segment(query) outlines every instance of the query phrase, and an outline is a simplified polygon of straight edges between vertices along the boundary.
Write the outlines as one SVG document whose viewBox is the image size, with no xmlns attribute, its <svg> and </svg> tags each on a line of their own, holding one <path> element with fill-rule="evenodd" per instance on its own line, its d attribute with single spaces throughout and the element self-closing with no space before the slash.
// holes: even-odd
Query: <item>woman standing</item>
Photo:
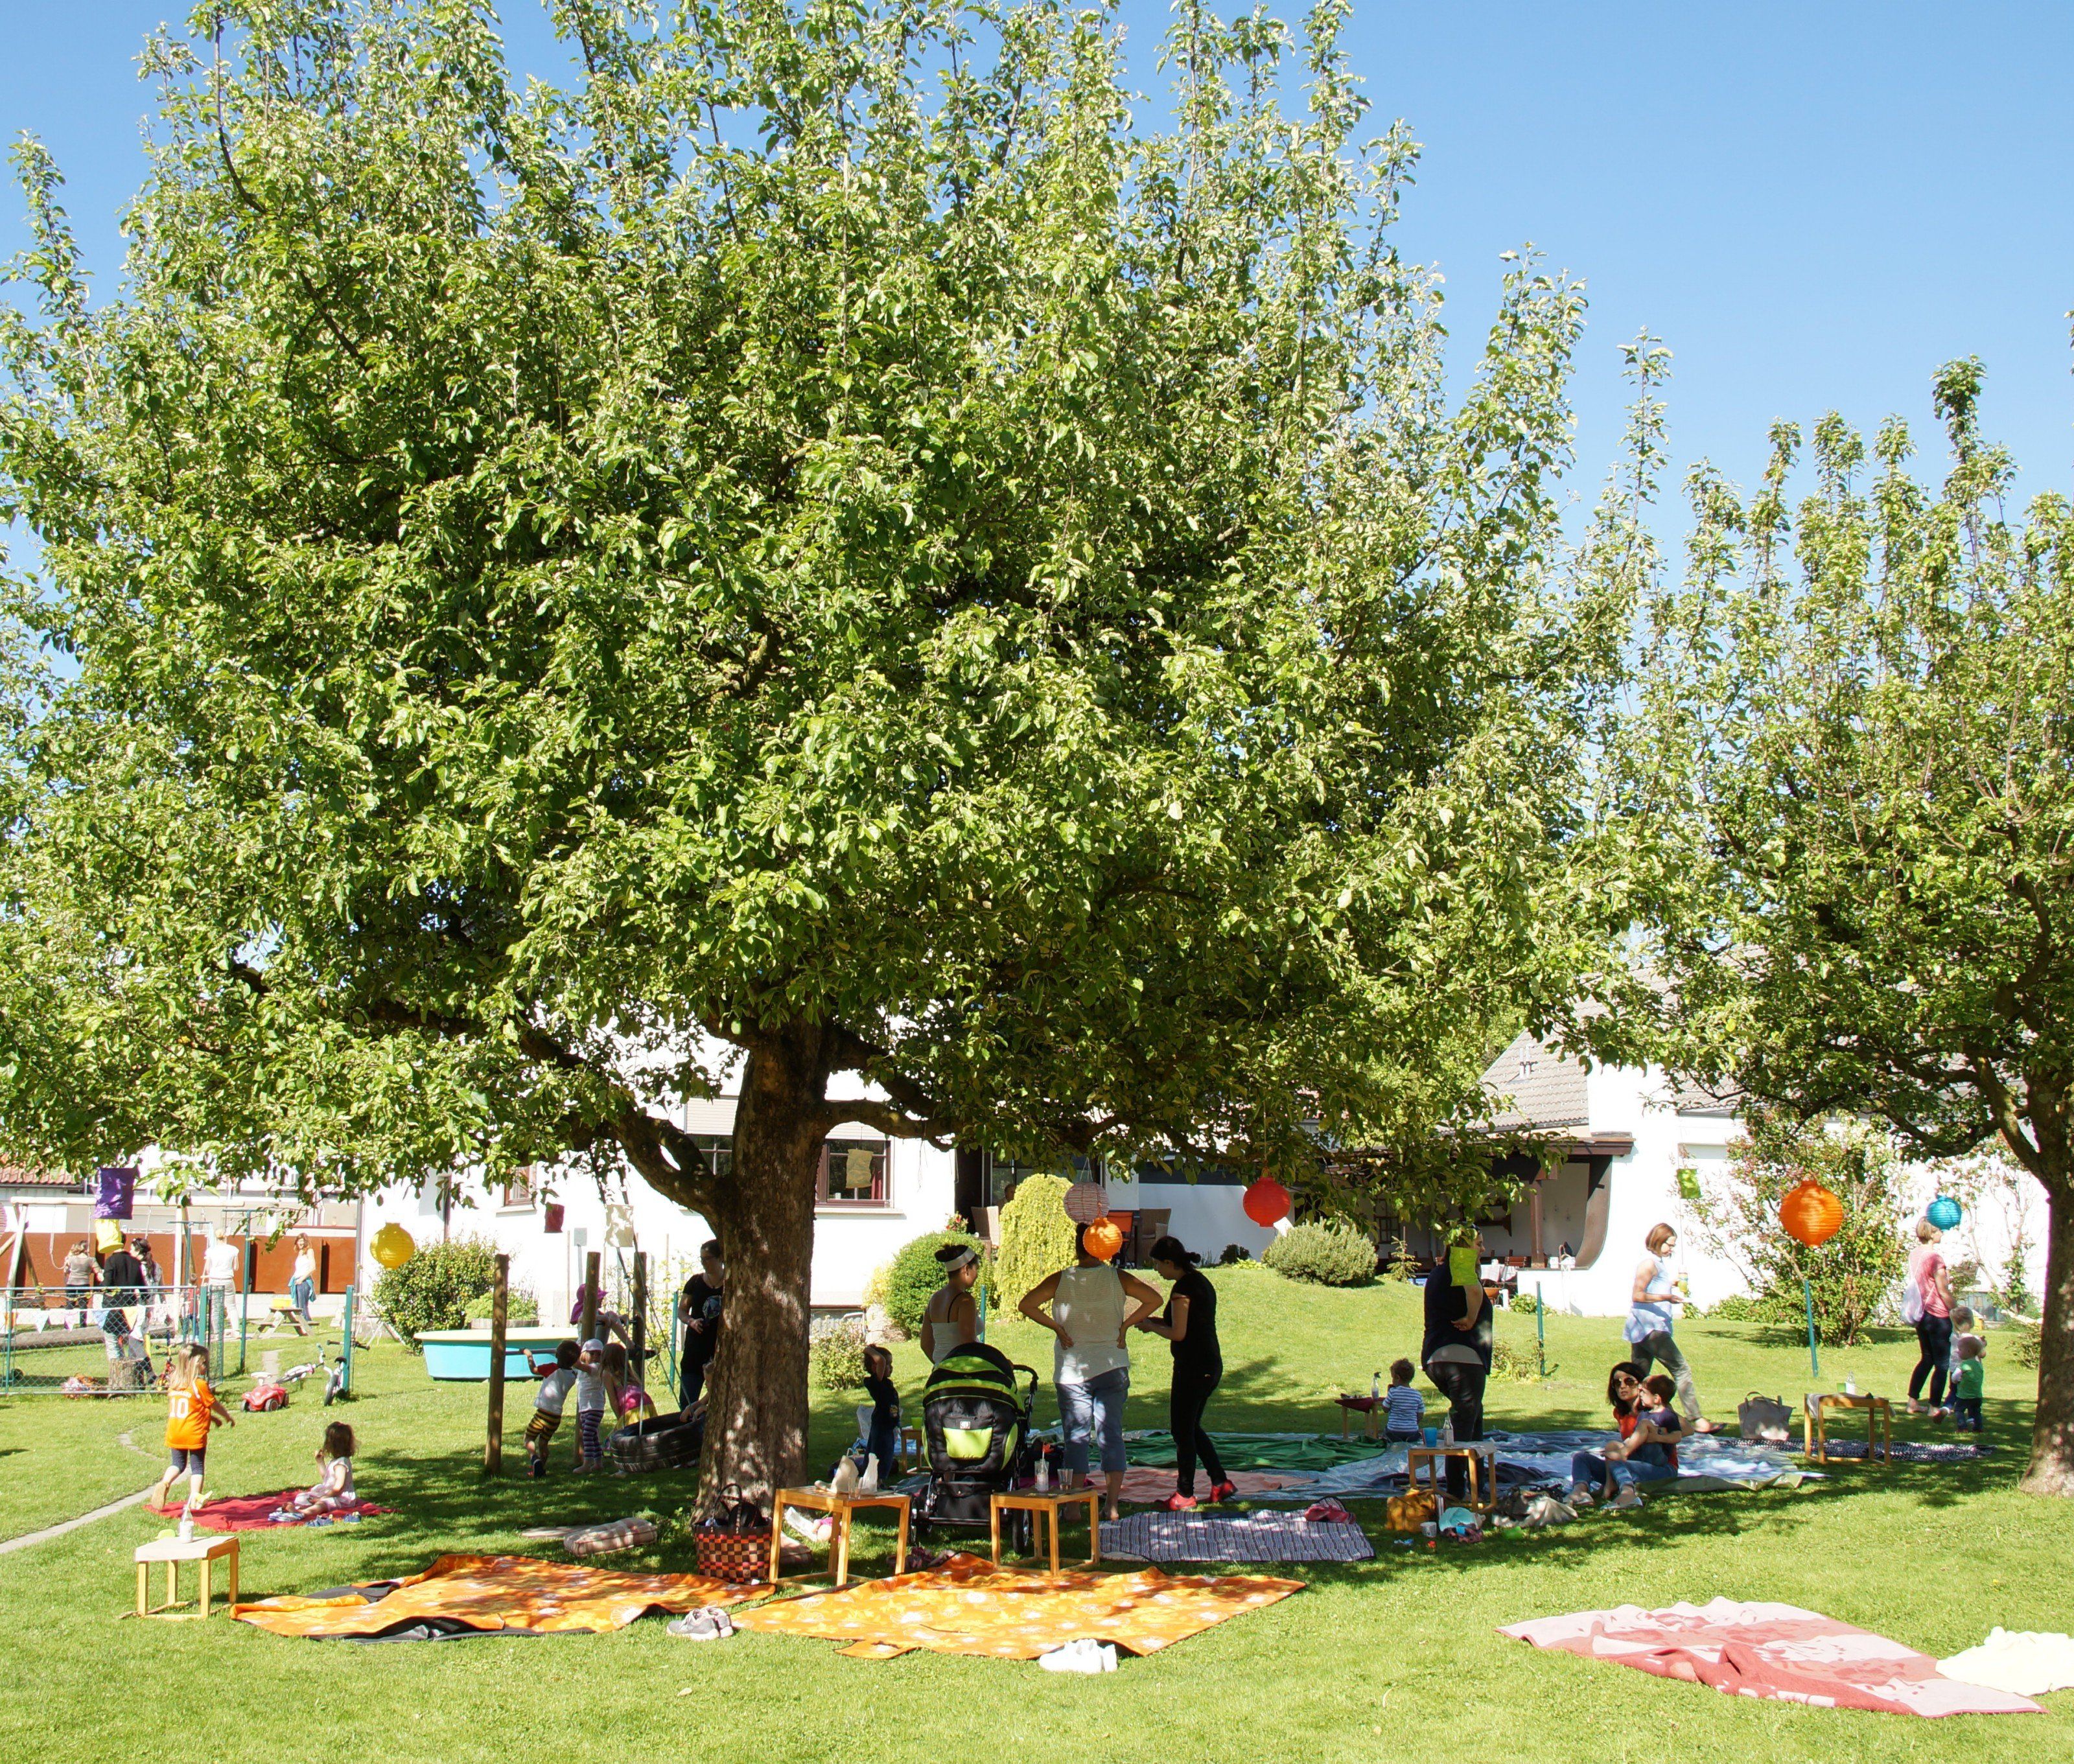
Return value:
<svg viewBox="0 0 2074 1764">
<path fill-rule="evenodd" d="M 294 1239 L 295 1257 L 292 1267 L 290 1291 L 292 1309 L 305 1327 L 312 1321 L 311 1310 L 314 1295 L 316 1258 L 308 1237 L 299 1235 Z"/>
<path fill-rule="evenodd" d="M 682 1334 L 679 1365 L 680 1410 L 688 1413 L 700 1397 L 709 1369 L 718 1348 L 724 1304 L 725 1267 L 718 1239 L 709 1239 L 700 1247 L 700 1272 L 689 1278 L 681 1290 L 674 1312 Z"/>
<path fill-rule="evenodd" d="M 1192 1510 L 1196 1460 L 1199 1452 L 1211 1485 L 1208 1498 L 1214 1505 L 1236 1494 L 1210 1438 L 1200 1430 L 1201 1419 L 1208 1398 L 1221 1379 L 1222 1362 L 1217 1325 L 1217 1292 L 1178 1239 L 1168 1235 L 1156 1241 L 1150 1254 L 1155 1270 L 1171 1287 L 1167 1304 L 1159 1317 L 1142 1321 L 1138 1328 L 1169 1340 L 1173 1358 L 1169 1425 L 1175 1444 L 1178 1490 L 1165 1504 L 1168 1510 Z"/>
<path fill-rule="evenodd" d="M 64 1263 L 67 1306 L 77 1313 L 75 1326 L 83 1329 L 88 1326 L 92 1288 L 99 1279 L 99 1270 L 86 1239 L 78 1239 Z"/>
<path fill-rule="evenodd" d="M 1126 1460 L 1123 1436 L 1124 1413 L 1130 1381 L 1126 1333 L 1159 1307 L 1158 1291 L 1135 1276 L 1121 1273 L 1091 1251 L 1085 1225 L 1077 1233 L 1076 1266 L 1048 1276 L 1023 1297 L 1021 1313 L 1055 1332 L 1055 1383 L 1064 1433 L 1068 1487 L 1089 1474 L 1090 1443 L 1099 1431 L 1102 1468 L 1106 1481 L 1105 1518 L 1117 1518 Z"/>
<path fill-rule="evenodd" d="M 1482 1439 L 1483 1397 L 1492 1358 L 1492 1323 L 1478 1271 L 1481 1242 L 1473 1230 L 1450 1250 L 1426 1281 L 1421 1362 L 1428 1378 L 1449 1403 L 1450 1419 L 1456 1443 L 1469 1443 Z M 1449 1497 L 1458 1502 L 1466 1491 L 1467 1469 L 1461 1459 L 1449 1459 L 1447 1466 Z"/>
<path fill-rule="evenodd" d="M 1923 1412 L 1919 1399 L 1927 1380 L 1932 1418 L 1942 1416 L 1950 1356 L 1953 1297 L 1948 1267 L 1940 1251 L 1942 1232 L 1924 1218 L 1916 1226 L 1918 1246 L 1911 1255 L 1908 1275 L 1922 1309 L 1915 1323 L 1920 1357 L 1910 1379 L 1908 1411 L 1911 1415 Z"/>
<path fill-rule="evenodd" d="M 940 1246 L 934 1254 L 944 1273 L 944 1284 L 931 1297 L 925 1311 L 919 1341 L 925 1355 L 932 1366 L 939 1364 L 956 1349 L 978 1339 L 978 1316 L 973 1291 L 980 1270 L 979 1253 L 968 1242 L 951 1242 Z"/>
<path fill-rule="evenodd" d="M 1674 1308 L 1679 1299 L 1669 1261 L 1677 1246 L 1676 1231 L 1668 1223 L 1658 1223 L 1645 1237 L 1647 1254 L 1636 1268 L 1625 1334 L 1633 1349 L 1633 1358 L 1646 1376 L 1653 1363 L 1660 1363 L 1674 1380 L 1688 1431 L 1704 1434 L 1712 1431 L 1711 1423 L 1704 1419 L 1689 1366 L 1673 1337 Z"/>
</svg>

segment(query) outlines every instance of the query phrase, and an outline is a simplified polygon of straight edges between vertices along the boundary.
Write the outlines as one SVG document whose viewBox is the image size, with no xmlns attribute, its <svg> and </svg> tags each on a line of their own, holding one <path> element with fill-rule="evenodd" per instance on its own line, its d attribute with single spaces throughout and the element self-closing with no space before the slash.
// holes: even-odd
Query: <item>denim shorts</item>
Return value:
<svg viewBox="0 0 2074 1764">
<path fill-rule="evenodd" d="M 1084 1475 L 1089 1470 L 1091 1442 L 1099 1426 L 1101 1466 L 1105 1473 L 1121 1473 L 1126 1467 L 1127 1457 L 1124 1439 L 1124 1415 L 1130 1382 L 1128 1367 L 1118 1367 L 1082 1383 L 1059 1382 L 1056 1387 L 1065 1439 L 1064 1456 L 1067 1468 Z"/>
</svg>

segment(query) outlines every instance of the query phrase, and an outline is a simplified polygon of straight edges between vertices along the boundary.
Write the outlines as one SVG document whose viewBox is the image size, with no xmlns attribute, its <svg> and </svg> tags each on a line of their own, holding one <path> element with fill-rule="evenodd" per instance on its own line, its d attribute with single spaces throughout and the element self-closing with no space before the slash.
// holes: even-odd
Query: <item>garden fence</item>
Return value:
<svg viewBox="0 0 2074 1764">
<path fill-rule="evenodd" d="M 148 1286 L 123 1295 L 135 1302 L 115 1306 L 105 1302 L 110 1295 L 94 1289 L 28 1287 L 0 1288 L 0 1394 L 104 1396 L 155 1394 L 170 1351 L 180 1343 L 199 1342 L 208 1353 L 208 1375 L 213 1384 L 225 1378 L 232 1294 L 220 1287 Z"/>
</svg>

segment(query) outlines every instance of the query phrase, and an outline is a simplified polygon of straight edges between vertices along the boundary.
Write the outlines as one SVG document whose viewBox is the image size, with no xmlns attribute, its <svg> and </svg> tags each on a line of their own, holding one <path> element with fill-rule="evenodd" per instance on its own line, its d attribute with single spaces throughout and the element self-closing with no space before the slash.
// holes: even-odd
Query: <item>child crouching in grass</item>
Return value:
<svg viewBox="0 0 2074 1764">
<path fill-rule="evenodd" d="M 204 1500 L 205 1464 L 209 1431 L 213 1424 L 234 1426 L 234 1421 L 206 1381 L 207 1352 L 198 1344 L 188 1343 L 176 1353 L 167 1369 L 168 1418 L 164 1439 L 169 1454 L 169 1463 L 154 1492 L 149 1505 L 163 1510 L 172 1485 L 183 1473 L 190 1478 L 187 1508 L 198 1507 Z"/>
<path fill-rule="evenodd" d="M 316 1482 L 295 1497 L 294 1509 L 301 1514 L 327 1514 L 354 1510 L 358 1506 L 352 1465 L 356 1440 L 351 1426 L 340 1421 L 328 1424 L 316 1456 L 324 1472 Z"/>
</svg>

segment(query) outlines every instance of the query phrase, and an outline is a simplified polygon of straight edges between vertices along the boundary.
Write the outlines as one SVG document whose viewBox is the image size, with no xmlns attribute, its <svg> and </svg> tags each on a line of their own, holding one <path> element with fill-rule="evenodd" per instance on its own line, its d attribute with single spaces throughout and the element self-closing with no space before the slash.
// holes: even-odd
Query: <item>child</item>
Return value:
<svg viewBox="0 0 2074 1764">
<path fill-rule="evenodd" d="M 1985 1342 L 1976 1333 L 1977 1316 L 1971 1308 L 1960 1305 L 1954 1307 L 1951 1315 L 1952 1340 L 1948 1368 L 1948 1378 L 1956 1379 L 1962 1359 L 1961 1344 L 1970 1338 L 1979 1344 L 1981 1357 L 1985 1358 Z"/>
<path fill-rule="evenodd" d="M 295 1495 L 292 1506 L 298 1514 L 328 1514 L 355 1510 L 358 1505 L 354 1485 L 352 1460 L 356 1441 L 351 1427 L 341 1421 L 328 1424 L 316 1456 L 324 1472 L 315 1484 Z"/>
<path fill-rule="evenodd" d="M 579 1456 L 576 1468 L 585 1473 L 602 1469 L 602 1424 L 605 1413 L 614 1406 L 616 1393 L 605 1369 L 605 1344 L 594 1337 L 584 1343 L 576 1365 L 575 1394 L 577 1412 Z"/>
<path fill-rule="evenodd" d="M 534 1412 L 523 1436 L 530 1477 L 542 1479 L 547 1475 L 548 1444 L 562 1420 L 567 1397 L 577 1382 L 578 1344 L 572 1340 L 566 1340 L 557 1345 L 552 1361 L 543 1368 L 530 1352 L 527 1356 L 532 1374 L 543 1381 Z"/>
<path fill-rule="evenodd" d="M 235 1426 L 233 1419 L 206 1382 L 207 1353 L 200 1345 L 190 1343 L 177 1352 L 167 1369 L 169 1414 L 164 1438 L 169 1453 L 169 1463 L 154 1492 L 150 1505 L 163 1510 L 172 1483 L 184 1473 L 190 1477 L 187 1506 L 189 1512 L 203 1503 L 205 1452 L 212 1425 Z"/>
<path fill-rule="evenodd" d="M 882 1485 L 887 1486 L 896 1473 L 901 1408 L 899 1393 L 892 1381 L 893 1361 L 889 1349 L 875 1343 L 863 1349 L 866 1372 L 864 1387 L 873 1404 L 861 1469 L 868 1468 L 870 1458 L 877 1457 Z"/>
<path fill-rule="evenodd" d="M 1385 1439 L 1390 1443 L 1418 1444 L 1423 1436 L 1423 1399 L 1412 1386 L 1415 1369 L 1410 1359 L 1400 1358 L 1390 1365 L 1390 1386 L 1386 1397 Z"/>
<path fill-rule="evenodd" d="M 622 1423 L 654 1418 L 657 1411 L 645 1389 L 632 1382 L 627 1349 L 617 1341 L 609 1341 L 604 1349 L 603 1366 L 605 1376 L 615 1392 L 615 1415 Z"/>
<path fill-rule="evenodd" d="M 1983 1429 L 1983 1398 L 1985 1378 L 1984 1345 L 1979 1336 L 1969 1334 L 1960 1337 L 1959 1369 L 1952 1380 L 1952 1407 L 1955 1430 L 1979 1431 Z"/>
</svg>

